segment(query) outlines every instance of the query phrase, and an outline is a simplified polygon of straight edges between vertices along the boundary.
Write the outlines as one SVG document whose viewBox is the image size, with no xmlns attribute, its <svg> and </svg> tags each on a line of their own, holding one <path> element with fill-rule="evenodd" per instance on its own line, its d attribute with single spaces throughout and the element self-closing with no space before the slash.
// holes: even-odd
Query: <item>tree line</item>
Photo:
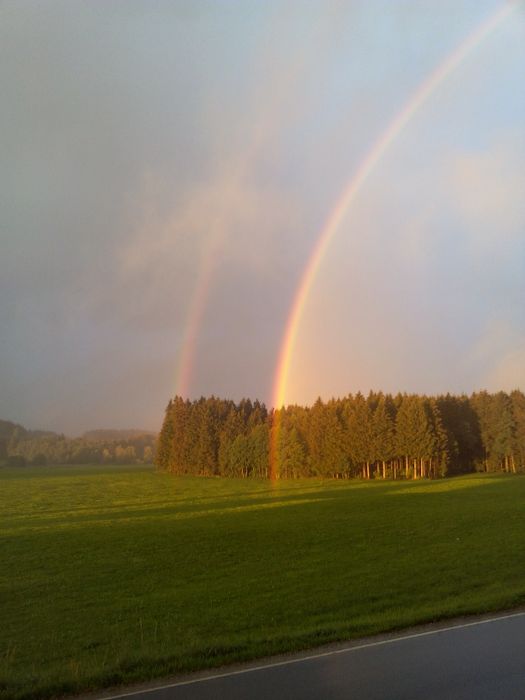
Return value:
<svg viewBox="0 0 525 700">
<path fill-rule="evenodd" d="M 45 431 L 32 431 L 9 421 L 0 421 L 0 462 L 13 466 L 42 466 L 48 464 L 78 464 L 153 463 L 155 455 L 157 437 L 155 433 L 135 430 L 125 431 L 91 431 L 78 438 L 71 438 L 61 434 Z"/>
<path fill-rule="evenodd" d="M 402 479 L 437 478 L 475 471 L 525 473 L 525 394 L 518 390 L 509 393 L 480 391 L 469 396 L 448 394 L 434 397 L 409 394 L 393 395 L 373 392 L 366 397 L 360 393 L 324 402 L 319 398 L 311 407 L 294 405 L 270 411 L 261 402 L 244 399 L 237 403 L 212 396 L 192 401 L 177 396 L 169 402 L 159 437 L 155 462 L 159 469 L 179 474 L 272 478 L 320 477 L 376 479 Z"/>
</svg>

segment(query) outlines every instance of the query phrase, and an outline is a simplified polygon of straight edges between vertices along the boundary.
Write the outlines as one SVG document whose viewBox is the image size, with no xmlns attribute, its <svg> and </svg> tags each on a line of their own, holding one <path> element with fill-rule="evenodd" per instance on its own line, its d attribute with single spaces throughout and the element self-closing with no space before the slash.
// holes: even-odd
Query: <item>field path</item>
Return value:
<svg viewBox="0 0 525 700">
<path fill-rule="evenodd" d="M 525 610 L 417 628 L 403 634 L 389 635 L 359 640 L 347 645 L 334 645 L 300 655 L 281 657 L 211 673 L 195 675 L 160 687 L 96 696 L 102 700 L 216 700 L 221 698 L 258 700 L 279 698 L 309 700 L 319 699 L 416 700 L 514 700 L 525 696 Z"/>
</svg>

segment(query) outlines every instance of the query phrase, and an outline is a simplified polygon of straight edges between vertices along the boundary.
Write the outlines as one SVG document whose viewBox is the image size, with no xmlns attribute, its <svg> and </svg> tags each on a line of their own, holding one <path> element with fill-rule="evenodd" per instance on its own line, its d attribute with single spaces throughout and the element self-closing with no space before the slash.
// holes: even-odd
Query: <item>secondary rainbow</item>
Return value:
<svg viewBox="0 0 525 700">
<path fill-rule="evenodd" d="M 190 303 L 189 310 L 185 327 L 183 340 L 181 344 L 181 353 L 176 375 L 176 394 L 183 397 L 188 397 L 195 358 L 197 339 L 207 305 L 214 269 L 213 254 L 207 250 L 201 263 L 193 296 Z"/>
<path fill-rule="evenodd" d="M 203 247 L 197 276 L 189 302 L 180 348 L 180 353 L 175 378 L 175 394 L 185 397 L 189 396 L 194 373 L 199 335 L 206 312 L 213 283 L 218 260 L 228 238 L 230 210 L 235 207 L 235 202 L 227 197 L 219 211 L 210 220 L 210 232 Z M 226 176 L 230 182 L 230 195 L 235 196 L 237 185 L 250 176 L 250 170 L 256 162 L 258 156 L 265 148 L 272 133 L 278 125 L 281 114 L 281 105 L 297 77 L 305 67 L 306 53 L 295 55 L 294 60 L 281 70 L 277 79 L 272 80 L 270 90 L 270 99 L 264 101 L 264 106 L 253 119 L 252 130 L 249 141 L 244 151 L 240 152 Z M 275 16 L 275 21 L 279 21 L 279 17 Z"/>
<path fill-rule="evenodd" d="M 319 235 L 302 276 L 291 306 L 279 355 L 275 376 L 273 394 L 273 405 L 277 410 L 285 405 L 291 361 L 298 331 L 308 297 L 320 266 L 326 252 L 339 227 L 366 180 L 392 143 L 422 106 L 434 92 L 458 67 L 513 11 L 518 6 L 518 1 L 514 0 L 505 4 L 483 21 L 461 43 L 423 82 L 385 129 L 360 163 L 357 169 L 337 200 Z"/>
</svg>

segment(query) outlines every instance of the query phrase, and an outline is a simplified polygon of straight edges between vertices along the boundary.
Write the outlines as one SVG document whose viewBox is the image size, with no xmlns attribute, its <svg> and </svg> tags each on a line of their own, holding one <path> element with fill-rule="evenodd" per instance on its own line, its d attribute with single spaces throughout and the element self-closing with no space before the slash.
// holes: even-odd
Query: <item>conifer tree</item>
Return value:
<svg viewBox="0 0 525 700">
<path fill-rule="evenodd" d="M 239 434 L 233 441 L 230 446 L 227 464 L 227 474 L 231 476 L 242 477 L 248 477 L 252 469 L 252 462 L 248 438 L 244 434 Z"/>
<path fill-rule="evenodd" d="M 309 411 L 307 424 L 306 441 L 308 449 L 309 463 L 310 470 L 312 474 L 322 475 L 324 462 L 323 455 L 324 429 L 324 419 L 323 421 L 325 407 L 320 397 L 319 397 Z"/>
<path fill-rule="evenodd" d="M 433 478 L 446 476 L 448 472 L 451 460 L 451 455 L 457 453 L 457 443 L 455 437 L 451 432 L 447 431 L 444 425 L 438 403 L 435 399 L 430 399 L 428 403 L 430 414 L 430 419 L 434 440 L 434 452 L 430 455 L 429 472 L 429 476 Z"/>
<path fill-rule="evenodd" d="M 306 461 L 306 448 L 295 427 L 289 427 L 285 424 L 280 427 L 278 442 L 278 455 L 279 478 L 294 478 L 299 477 Z"/>
<path fill-rule="evenodd" d="M 218 464 L 218 474 L 226 474 L 229 470 L 228 462 L 230 453 L 230 447 L 237 436 L 243 434 L 244 430 L 243 420 L 237 407 L 232 401 L 226 416 L 219 434 L 219 442 L 217 458 Z"/>
<path fill-rule="evenodd" d="M 367 402 L 361 393 L 358 393 L 350 404 L 350 409 L 347 427 L 348 453 L 352 462 L 361 467 L 363 478 L 370 479 L 370 463 L 373 457 L 372 450 L 372 430 L 370 409 Z"/>
<path fill-rule="evenodd" d="M 170 400 L 166 409 L 162 427 L 158 438 L 156 458 L 155 462 L 158 468 L 164 470 L 169 470 L 171 465 L 172 457 L 173 436 L 172 411 L 172 401 Z"/>
<path fill-rule="evenodd" d="M 335 401 L 331 401 L 326 405 L 324 413 L 324 421 L 323 442 L 322 446 L 323 456 L 321 466 L 322 473 L 330 476 L 341 477 L 347 474 L 349 461 L 346 454 L 345 443 L 345 434 L 341 424 L 337 405 Z"/>
<path fill-rule="evenodd" d="M 492 398 L 485 390 L 472 395 L 471 402 L 477 418 L 479 429 L 481 446 L 480 455 L 479 468 L 483 471 L 489 471 L 492 467 L 492 448 L 494 440 L 494 433 L 491 414 L 492 412 Z"/>
<path fill-rule="evenodd" d="M 512 470 L 514 473 L 519 472 L 525 472 L 525 394 L 517 389 L 510 393 L 515 429 L 515 434 L 512 461 Z"/>
<path fill-rule="evenodd" d="M 269 429 L 267 423 L 258 423 L 252 430 L 249 436 L 251 456 L 253 464 L 253 471 L 254 475 L 263 478 L 268 477 L 269 469 Z"/>
<path fill-rule="evenodd" d="M 169 470 L 179 474 L 184 473 L 188 470 L 189 463 L 188 444 L 188 414 L 190 410 L 190 406 L 189 402 L 185 402 L 180 396 L 176 396 L 171 404 L 170 419 L 171 417 L 171 450 Z"/>
<path fill-rule="evenodd" d="M 494 438 L 491 457 L 492 462 L 495 468 L 500 468 L 507 472 L 512 472 L 512 457 L 515 444 L 515 423 L 512 408 L 512 403 L 509 395 L 501 391 L 494 396 L 492 413 L 494 430 Z"/>
<path fill-rule="evenodd" d="M 218 428 L 213 403 L 204 401 L 199 407 L 199 422 L 198 441 L 196 447 L 197 464 L 198 472 L 205 475 L 212 475 L 217 472 L 218 462 L 217 458 L 219 445 Z"/>
<path fill-rule="evenodd" d="M 373 460 L 381 463 L 381 474 L 383 479 L 387 479 L 387 464 L 392 460 L 395 455 L 395 441 L 394 422 L 385 397 L 381 395 L 378 400 L 372 417 L 371 430 L 371 441 L 373 453 Z"/>
<path fill-rule="evenodd" d="M 404 456 L 405 464 L 405 477 L 409 478 L 410 474 L 415 479 L 425 474 L 425 463 L 435 451 L 435 442 L 426 398 L 413 395 L 404 396 L 397 414 L 396 423 L 396 450 L 400 456 Z"/>
<path fill-rule="evenodd" d="M 517 390 L 509 394 L 480 392 L 469 397 L 443 396 L 437 398 L 414 395 L 385 396 L 381 393 L 372 393 L 365 399 L 362 394 L 324 402 L 319 398 L 312 407 L 292 406 L 268 413 L 264 404 L 244 399 L 237 404 L 211 396 L 190 402 L 177 396 L 169 402 L 158 439 L 155 462 L 159 468 L 182 474 L 295 477 L 317 475 L 336 478 L 350 476 L 395 478 L 403 472 L 406 478 L 435 477 L 472 470 L 476 465 L 484 470 L 525 471 L 525 395 Z M 30 462 L 46 460 L 77 461 L 145 460 L 147 445 L 140 440 L 102 449 L 82 440 L 69 441 L 60 436 L 38 440 L 25 431 L 22 438 L 7 447 L 8 457 L 18 453 Z"/>
<path fill-rule="evenodd" d="M 471 402 L 467 396 L 453 396 L 449 394 L 443 396 L 439 396 L 436 400 L 442 420 L 443 426 L 448 436 L 448 445 L 449 457 L 447 474 L 458 474 L 472 469 L 472 465 L 482 457 L 481 448 L 481 439 L 478 419 L 473 409 Z"/>
</svg>

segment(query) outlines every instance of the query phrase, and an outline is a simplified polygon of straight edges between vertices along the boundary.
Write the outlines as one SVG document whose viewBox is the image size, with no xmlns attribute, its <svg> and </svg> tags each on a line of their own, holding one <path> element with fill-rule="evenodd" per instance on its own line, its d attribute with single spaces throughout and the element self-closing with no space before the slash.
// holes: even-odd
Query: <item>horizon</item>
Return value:
<svg viewBox="0 0 525 700">
<path fill-rule="evenodd" d="M 258 403 L 267 409 L 269 413 L 281 411 L 287 411 L 298 407 L 311 410 L 319 400 L 325 405 L 334 401 L 338 402 L 360 395 L 367 399 L 371 397 L 384 396 L 392 399 L 415 396 L 430 399 L 450 397 L 455 398 L 470 398 L 477 394 L 487 393 L 492 396 L 503 392 L 509 396 L 516 392 L 524 393 L 518 386 L 507 392 L 501 389 L 491 392 L 483 388 L 477 389 L 469 393 L 464 392 L 455 394 L 448 392 L 431 395 L 400 391 L 395 393 L 391 393 L 371 390 L 367 393 L 359 392 L 334 395 L 324 399 L 320 396 L 310 403 L 305 404 L 291 403 L 281 407 L 269 406 L 257 398 L 243 397 L 238 400 L 227 397 L 221 397 L 213 395 L 207 396 L 201 396 L 193 399 L 180 397 L 186 402 L 195 403 L 213 398 L 228 402 L 232 402 L 237 406 L 243 401 L 249 401 L 253 404 Z M 60 430 L 52 431 L 33 426 L 23 425 L 15 420 L 0 417 L 0 422 L 8 422 L 19 426 L 32 433 L 47 432 L 62 435 L 68 439 L 74 439 L 83 438 L 90 433 L 103 432 L 115 432 L 159 435 L 170 405 L 180 395 L 175 395 L 169 399 L 165 409 L 162 423 L 157 430 L 148 428 L 107 426 L 103 427 L 89 428 L 79 433 L 72 435 Z"/>
</svg>

